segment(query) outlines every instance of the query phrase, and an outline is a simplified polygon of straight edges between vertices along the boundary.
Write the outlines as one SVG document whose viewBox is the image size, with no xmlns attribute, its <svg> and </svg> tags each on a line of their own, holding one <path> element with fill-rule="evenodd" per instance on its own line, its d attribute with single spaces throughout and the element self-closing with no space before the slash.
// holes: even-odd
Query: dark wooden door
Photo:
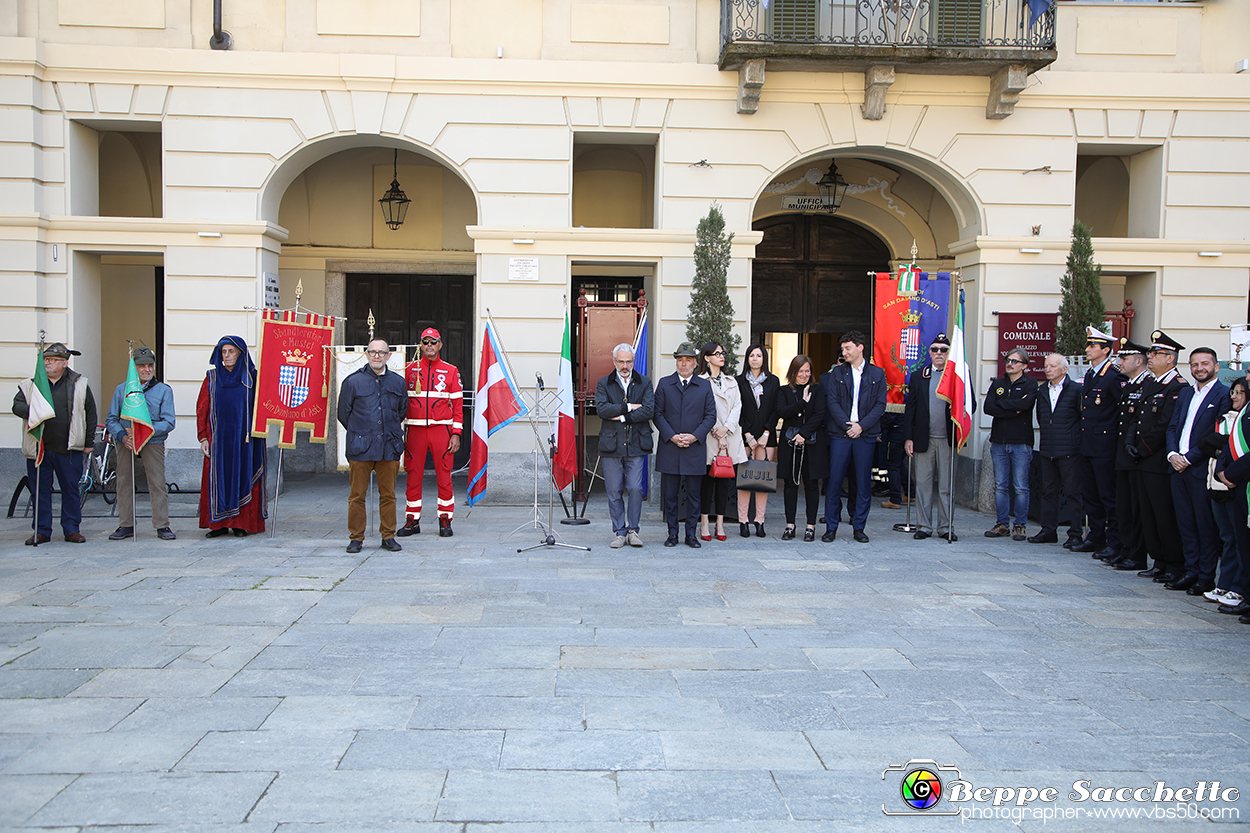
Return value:
<svg viewBox="0 0 1250 833">
<path fill-rule="evenodd" d="M 472 345 L 474 275 L 380 274 L 353 273 L 346 276 L 346 319 L 345 344 L 362 345 L 368 341 L 368 316 L 371 309 L 375 318 L 374 335 L 393 345 L 418 345 L 422 330 L 432 326 L 438 330 L 444 343 L 440 357 L 460 369 L 462 386 L 470 393 L 475 387 L 474 354 Z M 455 457 L 454 468 L 467 465 L 470 445 L 467 439 L 471 430 L 472 410 L 466 395 L 461 451 Z M 416 358 L 416 349 L 410 349 L 404 360 L 411 361 Z"/>
<path fill-rule="evenodd" d="M 752 274 L 752 332 L 827 333 L 838 335 L 857 328 L 871 338 L 873 282 L 867 273 L 889 270 L 889 251 L 881 240 L 865 228 L 836 217 L 820 215 L 782 215 L 757 221 L 753 227 L 765 234 L 757 249 Z"/>
<path fill-rule="evenodd" d="M 378 274 L 356 274 L 346 275 L 347 317 L 345 344 L 364 345 L 368 338 L 367 318 L 371 309 L 375 318 L 374 336 L 385 339 L 391 344 L 417 345 L 422 330 L 432 326 L 439 331 L 443 341 L 442 359 L 459 367 L 465 387 L 471 387 L 474 275 Z M 411 361 L 415 356 L 411 350 L 406 359 Z"/>
</svg>

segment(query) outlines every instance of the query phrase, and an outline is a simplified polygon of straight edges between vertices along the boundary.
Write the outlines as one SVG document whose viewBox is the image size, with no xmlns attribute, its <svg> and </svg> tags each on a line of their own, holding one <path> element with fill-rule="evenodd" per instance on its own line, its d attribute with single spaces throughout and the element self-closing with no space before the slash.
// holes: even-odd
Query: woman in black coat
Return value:
<svg viewBox="0 0 1250 833">
<path fill-rule="evenodd" d="M 737 378 L 742 403 L 739 422 L 748 457 L 755 460 L 775 460 L 777 440 L 775 405 L 780 383 L 777 377 L 769 372 L 767 351 L 762 344 L 751 344 L 746 351 L 743 372 Z M 738 490 L 737 501 L 741 537 L 750 537 L 748 522 L 752 494 L 755 498 L 754 525 L 756 537 L 766 537 L 763 524 L 768 493 Z"/>
<path fill-rule="evenodd" d="M 811 358 L 800 354 L 791 361 L 786 377 L 787 384 L 778 389 L 776 415 L 782 419 L 777 457 L 779 478 L 784 484 L 784 502 L 787 525 L 782 540 L 794 539 L 799 484 L 804 488 L 807 525 L 803 540 L 809 542 L 814 541 L 814 530 L 820 501 L 820 482 L 828 476 L 828 451 L 824 440 L 825 396 L 820 384 L 812 378 Z"/>
</svg>

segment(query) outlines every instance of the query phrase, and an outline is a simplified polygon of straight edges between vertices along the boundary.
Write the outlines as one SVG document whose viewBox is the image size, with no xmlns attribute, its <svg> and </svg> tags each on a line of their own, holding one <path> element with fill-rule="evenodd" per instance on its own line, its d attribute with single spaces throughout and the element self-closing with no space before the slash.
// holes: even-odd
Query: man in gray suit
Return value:
<svg viewBox="0 0 1250 833">
<path fill-rule="evenodd" d="M 673 354 L 677 365 L 677 372 L 658 381 L 654 396 L 654 421 L 660 433 L 660 446 L 656 455 L 656 469 L 661 473 L 664 511 L 669 533 L 664 546 L 675 547 L 678 542 L 680 490 L 685 485 L 687 506 L 685 544 L 693 548 L 701 548 L 696 529 L 700 513 L 701 480 L 707 469 L 705 438 L 716 422 L 716 407 L 710 383 L 695 375 L 698 352 L 690 343 L 682 343 Z"/>
</svg>

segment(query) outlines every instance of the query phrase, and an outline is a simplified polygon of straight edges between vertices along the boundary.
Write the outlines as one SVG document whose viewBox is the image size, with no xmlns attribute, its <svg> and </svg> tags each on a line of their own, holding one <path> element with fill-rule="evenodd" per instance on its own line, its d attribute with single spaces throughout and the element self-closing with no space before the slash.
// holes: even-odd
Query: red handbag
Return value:
<svg viewBox="0 0 1250 833">
<path fill-rule="evenodd" d="M 727 455 L 718 455 L 714 457 L 708 476 L 720 478 L 736 478 L 732 458 Z"/>
</svg>

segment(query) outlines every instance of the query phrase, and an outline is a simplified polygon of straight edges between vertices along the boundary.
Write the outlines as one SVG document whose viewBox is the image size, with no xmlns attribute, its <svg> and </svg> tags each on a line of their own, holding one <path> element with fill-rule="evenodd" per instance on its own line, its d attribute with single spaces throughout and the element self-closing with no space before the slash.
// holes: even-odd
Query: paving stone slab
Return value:
<svg viewBox="0 0 1250 833">
<path fill-rule="evenodd" d="M 215 731 L 207 733 L 176 765 L 178 771 L 255 771 L 286 772 L 306 770 L 332 770 L 337 767 L 355 736 L 351 730 L 275 730 Z"/>
<path fill-rule="evenodd" d="M 61 791 L 29 820 L 29 824 L 40 825 L 175 824 L 195 819 L 203 823 L 241 823 L 273 780 L 273 773 L 249 772 L 229 773 L 139 773 L 82 775 Z"/>
<path fill-rule="evenodd" d="M 153 736 L 143 731 L 114 731 L 103 733 L 84 733 L 51 737 L 4 767 L 6 772 L 16 774 L 98 773 L 168 771 L 201 739 L 203 733 L 192 730 L 179 730 Z"/>
<path fill-rule="evenodd" d="M 664 752 L 665 768 L 669 770 L 799 770 L 822 769 L 821 761 L 804 733 L 796 731 L 763 731 L 732 728 L 728 730 L 694 731 L 664 731 L 660 733 Z"/>
<path fill-rule="evenodd" d="M 211 731 L 236 731 L 257 729 L 281 701 L 273 697 L 239 697 L 215 696 L 206 698 L 198 697 L 176 698 L 151 698 L 143 702 L 115 727 L 118 731 L 133 732 L 146 732 L 159 736 L 169 732 L 190 731 L 202 735 Z"/>
<path fill-rule="evenodd" d="M 479 821 L 614 822 L 620 820 L 615 776 L 605 772 L 453 771 L 448 773 L 437 811 L 437 820 Z"/>
<path fill-rule="evenodd" d="M 4 799 L 0 804 L 0 825 L 7 829 L 13 829 L 24 823 L 75 779 L 75 775 L 20 775 L 0 774 L 0 794 Z"/>
<path fill-rule="evenodd" d="M 537 730 L 511 729 L 506 733 L 499 765 L 503 769 L 526 770 L 653 770 L 665 768 L 665 758 L 658 733 L 632 730 L 541 731 Z"/>
<path fill-rule="evenodd" d="M 617 775 L 621 818 L 627 820 L 668 821 L 688 820 L 699 821 L 713 820 L 722 826 L 729 822 L 760 819 L 789 820 L 790 814 L 771 774 L 767 772 L 732 772 L 704 770 L 683 772 L 622 772 Z"/>
<path fill-rule="evenodd" d="M 542 729 L 552 731 L 580 729 L 584 727 L 584 707 L 581 699 L 573 697 L 536 696 L 530 697 L 429 695 L 421 697 L 408 722 L 408 729 Z"/>
<path fill-rule="evenodd" d="M 235 672 L 228 669 L 196 669 L 192 668 L 160 669 L 105 669 L 72 691 L 74 697 L 103 697 L 107 698 L 136 697 L 209 696 L 228 682 Z"/>
<path fill-rule="evenodd" d="M 27 698 L 18 700 L 0 699 L 0 725 L 5 733 L 42 733 L 53 732 L 64 734 L 106 731 L 116 725 L 143 703 L 143 699 L 121 698 L 92 700 Z"/>
<path fill-rule="evenodd" d="M 341 771 L 323 772 L 305 771 L 280 774 L 248 815 L 249 821 L 286 823 L 315 822 L 322 826 L 343 824 L 364 825 L 434 821 L 434 815 L 446 776 L 443 771 L 382 771 L 360 772 Z"/>
<path fill-rule="evenodd" d="M 401 729 L 406 727 L 418 702 L 418 697 L 402 696 L 347 696 L 306 695 L 285 697 L 264 720 L 263 730 L 320 731 L 380 729 Z"/>
<path fill-rule="evenodd" d="M 405 729 L 401 730 L 364 730 L 357 733 L 356 738 L 339 765 L 339 769 L 376 771 L 385 770 L 444 769 L 457 770 L 472 769 L 477 770 L 494 769 L 499 766 L 500 752 L 504 739 L 504 731 L 492 730 Z"/>
<path fill-rule="evenodd" d="M 585 701 L 585 727 L 589 729 L 625 729 L 639 731 L 668 730 L 709 730 L 727 728 L 730 724 L 719 703 L 713 698 L 641 695 L 637 696 L 588 696 Z"/>
</svg>

